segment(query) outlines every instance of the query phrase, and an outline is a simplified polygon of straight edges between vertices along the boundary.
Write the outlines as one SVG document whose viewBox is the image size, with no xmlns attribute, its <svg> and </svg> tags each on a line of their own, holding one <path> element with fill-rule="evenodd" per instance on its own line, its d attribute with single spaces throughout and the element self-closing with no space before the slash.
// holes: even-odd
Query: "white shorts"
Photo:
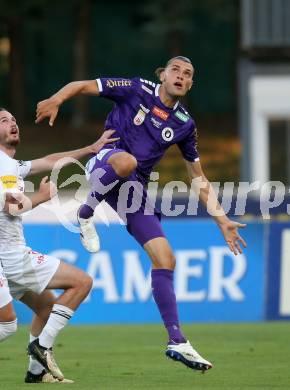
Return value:
<svg viewBox="0 0 290 390">
<path fill-rule="evenodd" d="M 101 149 L 94 157 L 90 158 L 86 164 L 85 169 L 85 171 L 86 179 L 89 180 L 91 172 L 96 162 L 96 160 L 102 161 L 102 160 L 105 156 L 105 155 L 115 149 L 113 148 L 104 148 L 106 149 Z"/>
<path fill-rule="evenodd" d="M 11 302 L 13 298 L 12 297 L 9 290 L 8 283 L 8 282 L 4 274 L 4 272 L 0 261 L 0 308 L 4 307 L 5 306 L 10 302 Z"/>
<path fill-rule="evenodd" d="M 32 291 L 39 294 L 46 288 L 59 266 L 60 260 L 54 257 L 42 254 L 34 251 L 28 247 L 20 247 L 10 251 L 0 252 L 0 258 L 5 275 L 8 281 L 10 292 L 13 298 L 19 299 L 26 293 L 24 292 Z"/>
</svg>

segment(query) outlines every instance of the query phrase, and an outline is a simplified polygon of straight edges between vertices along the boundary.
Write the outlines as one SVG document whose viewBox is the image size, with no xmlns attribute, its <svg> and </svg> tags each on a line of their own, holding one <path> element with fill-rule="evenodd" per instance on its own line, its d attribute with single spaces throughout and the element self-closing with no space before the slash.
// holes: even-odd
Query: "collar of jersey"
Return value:
<svg viewBox="0 0 290 390">
<path fill-rule="evenodd" d="M 155 88 L 155 97 L 158 97 L 160 102 L 163 107 L 169 110 L 174 110 L 172 111 L 176 110 L 179 104 L 179 101 L 177 101 L 173 108 L 168 107 L 162 103 L 162 102 L 159 96 L 159 89 L 161 85 L 162 84 L 157 84 Z"/>
</svg>

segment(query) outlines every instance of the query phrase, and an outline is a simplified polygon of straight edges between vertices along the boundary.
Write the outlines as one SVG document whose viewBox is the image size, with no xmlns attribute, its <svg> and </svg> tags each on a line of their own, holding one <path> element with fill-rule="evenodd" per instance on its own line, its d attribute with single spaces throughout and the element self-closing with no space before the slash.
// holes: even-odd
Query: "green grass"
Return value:
<svg viewBox="0 0 290 390">
<path fill-rule="evenodd" d="M 248 324 L 222 324 L 188 325 L 184 326 L 184 331 L 200 353 L 214 363 L 214 368 L 204 375 L 186 368 L 181 364 L 167 360 L 163 355 L 166 336 L 162 326 L 158 325 L 71 326 L 64 330 L 58 339 L 55 349 L 56 359 L 67 377 L 76 381 L 71 385 L 36 384 L 30 385 L 23 383 L 27 360 L 25 353 L 28 329 L 22 325 L 16 335 L 0 345 L 0 389 L 25 389 L 29 387 L 45 389 L 52 386 L 63 386 L 74 389 L 123 390 L 158 389 L 199 389 L 231 390 L 242 389 L 290 389 L 290 363 L 289 322 L 282 323 Z"/>
</svg>

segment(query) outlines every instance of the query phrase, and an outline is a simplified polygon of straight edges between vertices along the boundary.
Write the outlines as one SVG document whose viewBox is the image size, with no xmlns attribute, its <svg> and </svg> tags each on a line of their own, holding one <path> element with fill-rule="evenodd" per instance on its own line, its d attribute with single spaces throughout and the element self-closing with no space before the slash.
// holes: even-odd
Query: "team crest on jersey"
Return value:
<svg viewBox="0 0 290 390">
<path fill-rule="evenodd" d="M 174 135 L 174 133 L 173 129 L 169 127 L 165 127 L 162 131 L 161 135 L 162 135 L 163 140 L 169 142 L 173 139 Z"/>
<path fill-rule="evenodd" d="M 141 125 L 144 121 L 146 116 L 146 113 L 141 109 L 137 112 L 136 116 L 135 116 L 133 121 L 136 126 L 137 126 Z"/>
<path fill-rule="evenodd" d="M 150 109 L 146 108 L 144 105 L 140 104 L 140 107 L 147 115 L 150 111 Z"/>
</svg>

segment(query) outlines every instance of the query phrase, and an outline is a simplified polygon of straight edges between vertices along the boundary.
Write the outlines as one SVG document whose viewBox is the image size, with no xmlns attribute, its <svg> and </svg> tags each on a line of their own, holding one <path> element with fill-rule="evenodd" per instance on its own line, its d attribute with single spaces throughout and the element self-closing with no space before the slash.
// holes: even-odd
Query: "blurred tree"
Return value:
<svg viewBox="0 0 290 390">
<path fill-rule="evenodd" d="M 26 110 L 25 82 L 24 77 L 24 36 L 23 29 L 27 12 L 34 8 L 41 8 L 46 4 L 47 0 L 16 0 L 12 1 L 6 0 L 0 0 L 1 13 L 0 14 L 0 22 L 2 25 L 2 31 L 6 32 L 9 43 L 10 50 L 9 51 L 9 84 L 8 88 L 9 94 L 9 107 L 17 117 L 22 120 L 25 116 Z"/>
<path fill-rule="evenodd" d="M 92 9 L 92 0 L 82 0 L 76 2 L 75 6 L 76 18 L 75 28 L 74 51 L 73 76 L 74 80 L 82 80 L 87 78 L 88 72 L 89 40 L 91 20 L 90 16 Z M 83 96 L 75 99 L 74 102 L 74 108 L 72 118 L 72 125 L 75 127 L 79 127 L 83 125 L 88 115 L 88 104 L 87 97 Z"/>
<path fill-rule="evenodd" d="M 142 26 L 146 33 L 154 37 L 154 39 L 150 40 L 150 44 L 158 43 L 161 39 L 165 39 L 168 52 L 171 57 L 184 53 L 184 38 L 192 33 L 196 26 L 195 17 L 197 11 L 204 11 L 207 15 L 211 15 L 215 22 L 223 20 L 223 21 L 235 18 L 237 14 L 236 11 L 236 3 L 228 0 L 205 0 L 198 2 L 191 0 L 179 0 L 177 3 L 176 0 L 145 0 L 139 7 L 139 11 L 143 21 Z"/>
<path fill-rule="evenodd" d="M 148 46 L 157 48 L 163 45 L 167 50 L 167 58 L 182 55 L 192 58 L 200 76 L 199 80 L 203 77 L 203 91 L 207 89 L 206 79 L 212 90 L 217 91 L 220 95 L 223 91 L 228 98 L 229 96 L 224 82 L 221 89 L 218 84 L 216 76 L 218 65 L 223 67 L 229 59 L 222 56 L 229 55 L 231 44 L 231 39 L 237 41 L 238 34 L 226 35 L 230 30 L 229 26 L 237 26 L 235 30 L 238 30 L 238 2 L 227 0 L 204 0 L 200 1 L 188 0 L 180 0 L 177 2 L 174 0 L 144 0 L 138 7 L 139 18 L 141 21 L 139 28 L 144 32 L 143 37 L 142 44 L 145 50 L 148 50 Z M 200 91 L 198 104 L 206 112 L 210 103 L 207 95 Z M 226 100 L 211 93 L 212 102 L 216 107 L 223 106 L 215 102 L 223 102 Z M 184 103 L 189 106 L 190 96 L 186 96 Z M 230 73 L 222 80 L 225 81 L 235 73 Z M 197 100 L 193 103 L 197 108 Z M 214 67 L 212 61 L 216 61 Z M 202 65 L 206 65 L 201 71 Z M 217 88 L 211 88 L 214 84 Z M 201 101 L 200 96 L 203 97 Z"/>
<path fill-rule="evenodd" d="M 155 37 L 152 43 L 165 38 L 166 45 L 170 56 L 175 56 L 183 52 L 183 36 L 185 32 L 189 32 L 192 28 L 191 11 L 194 6 L 194 2 L 191 0 L 181 0 L 177 2 L 174 0 L 150 0 L 140 5 L 140 11 L 145 17 L 144 29 L 146 33 Z"/>
<path fill-rule="evenodd" d="M 157 42 L 161 40 L 164 40 L 169 57 L 174 57 L 178 55 L 186 55 L 185 51 L 184 42 L 185 34 L 188 34 L 192 28 L 192 19 L 191 12 L 194 6 L 194 2 L 191 0 L 180 0 L 177 2 L 174 0 L 150 0 L 140 7 L 147 18 L 147 22 L 145 22 L 144 27 L 146 33 L 155 37 L 149 42 Z M 186 105 L 187 103 L 188 97 L 184 97 L 183 100 Z"/>
</svg>

